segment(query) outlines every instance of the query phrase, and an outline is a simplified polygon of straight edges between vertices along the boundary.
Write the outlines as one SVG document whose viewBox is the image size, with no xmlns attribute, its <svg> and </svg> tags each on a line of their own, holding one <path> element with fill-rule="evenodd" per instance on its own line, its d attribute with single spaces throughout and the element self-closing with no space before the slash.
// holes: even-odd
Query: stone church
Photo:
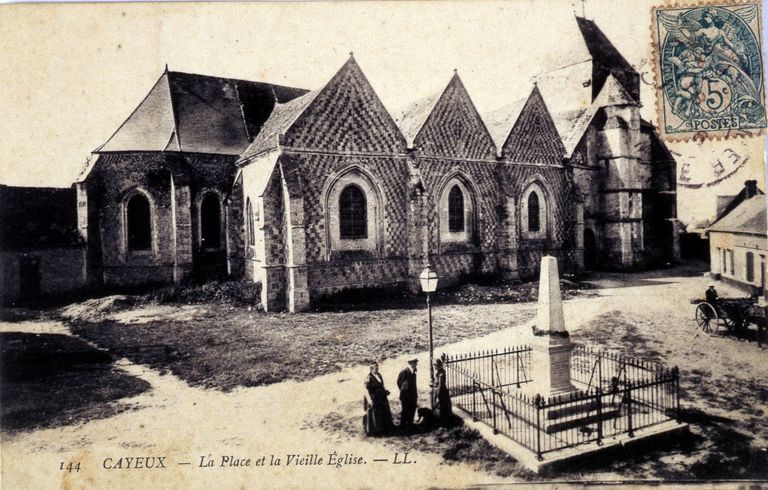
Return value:
<svg viewBox="0 0 768 490">
<path fill-rule="evenodd" d="M 477 111 L 457 72 L 442 91 L 393 116 L 382 104 L 352 55 L 324 87 L 311 91 L 263 83 L 165 71 L 133 113 L 104 145 L 96 149 L 76 184 L 79 232 L 86 244 L 87 277 L 90 284 L 117 285 L 178 282 L 189 278 L 242 277 L 262 284 L 262 305 L 268 310 L 305 311 L 314 299 L 347 289 L 400 286 L 418 289 L 418 274 L 430 262 L 446 286 L 473 276 L 532 277 L 543 254 L 557 256 L 562 269 L 575 271 L 587 268 L 632 269 L 667 263 L 678 256 L 675 190 L 676 164 L 650 124 L 639 117 L 640 77 L 591 20 L 575 19 L 590 56 L 580 87 L 591 91 L 583 104 L 574 108 L 551 106 L 537 83 L 523 102 L 484 119 Z"/>
</svg>

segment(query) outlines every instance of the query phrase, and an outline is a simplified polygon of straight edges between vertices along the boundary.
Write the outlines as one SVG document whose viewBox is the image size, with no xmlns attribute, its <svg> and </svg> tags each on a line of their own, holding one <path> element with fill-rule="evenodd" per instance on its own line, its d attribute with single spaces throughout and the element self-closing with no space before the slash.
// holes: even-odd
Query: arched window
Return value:
<svg viewBox="0 0 768 490">
<path fill-rule="evenodd" d="M 202 199 L 200 210 L 200 217 L 201 247 L 205 249 L 216 249 L 220 248 L 221 242 L 221 211 L 220 204 L 217 194 L 209 193 Z"/>
<path fill-rule="evenodd" d="M 147 197 L 141 194 L 136 194 L 129 199 L 127 206 L 127 241 L 128 249 L 134 251 L 151 250 L 152 246 L 151 216 L 150 207 L 150 203 Z"/>
<path fill-rule="evenodd" d="M 246 203 L 246 215 L 245 219 L 247 232 L 248 242 L 249 245 L 255 245 L 255 238 L 254 217 L 252 205 L 249 197 Z"/>
<path fill-rule="evenodd" d="M 351 184 L 343 189 L 339 197 L 339 209 L 340 237 L 343 239 L 357 239 L 366 238 L 368 229 L 367 220 L 367 206 L 365 194 L 361 188 L 353 184 Z"/>
<path fill-rule="evenodd" d="M 464 218 L 464 199 L 463 194 L 458 185 L 454 185 L 449 192 L 448 201 L 448 216 L 449 232 L 463 232 L 465 227 Z"/>
<path fill-rule="evenodd" d="M 535 192 L 531 192 L 529 195 L 527 204 L 528 208 L 528 232 L 539 232 L 541 223 L 540 222 L 540 207 L 538 194 Z"/>
</svg>

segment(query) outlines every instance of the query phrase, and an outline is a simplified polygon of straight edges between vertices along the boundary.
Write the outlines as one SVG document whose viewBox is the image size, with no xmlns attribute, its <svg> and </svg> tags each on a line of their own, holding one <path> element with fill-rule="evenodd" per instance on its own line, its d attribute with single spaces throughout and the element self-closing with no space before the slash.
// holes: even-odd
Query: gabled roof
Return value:
<svg viewBox="0 0 768 490">
<path fill-rule="evenodd" d="M 288 146 L 318 143 L 322 146 L 328 144 L 354 145 L 363 140 L 384 145 L 383 133 L 374 131 L 360 124 L 361 120 L 378 118 L 394 130 L 383 132 L 397 141 L 397 146 L 404 146 L 404 139 L 389 113 L 381 102 L 351 53 L 350 58 L 321 89 L 308 93 L 288 103 L 277 105 L 275 110 L 265 123 L 262 132 L 242 154 L 237 164 L 241 164 L 257 155 L 275 149 L 281 144 Z M 360 111 L 360 105 L 368 104 L 368 111 Z"/>
<path fill-rule="evenodd" d="M 259 131 L 276 103 L 286 102 L 304 94 L 306 90 L 258 82 L 166 71 L 135 110 L 106 143 L 97 149 L 96 153 L 136 151 L 160 152 L 165 151 L 238 155 L 247 148 L 251 140 Z"/>
<path fill-rule="evenodd" d="M 724 199 L 730 199 L 724 206 L 717 206 L 720 208 L 714 222 L 724 217 L 737 207 L 744 201 L 752 197 L 751 194 L 764 195 L 763 191 L 756 187 L 756 182 L 752 182 L 755 184 L 754 191 L 750 191 L 746 185 L 742 188 L 740 192 L 734 196 L 717 196 L 717 200 Z"/>
<path fill-rule="evenodd" d="M 564 153 L 563 143 L 549 111 L 539 89 L 535 84 L 510 132 L 500 149 L 500 155 L 514 162 L 542 163 L 561 165 Z"/>
<path fill-rule="evenodd" d="M 766 199 L 764 194 L 760 193 L 742 201 L 738 205 L 708 228 L 708 231 L 740 233 L 762 235 L 766 235 L 768 230 L 766 204 Z"/>
<path fill-rule="evenodd" d="M 484 118 L 486 125 L 497 148 L 501 149 L 522 111 L 528 99 L 528 97 L 518 99 L 487 114 Z"/>
<path fill-rule="evenodd" d="M 246 159 L 273 149 L 278 147 L 280 135 L 286 132 L 316 97 L 320 91 L 316 90 L 307 93 L 286 103 L 275 105 L 274 109 L 253 142 L 242 154 L 241 160 Z"/>
<path fill-rule="evenodd" d="M 579 114 L 571 113 L 571 117 L 576 116 L 574 121 L 567 123 L 571 125 L 569 130 L 563 134 L 563 143 L 565 147 L 566 156 L 570 157 L 572 155 L 592 121 L 594 117 L 600 109 L 607 106 L 622 105 L 638 105 L 613 75 L 609 75 L 602 89 L 590 106 Z"/>
<path fill-rule="evenodd" d="M 416 137 L 426 122 L 444 92 L 440 93 L 436 93 L 418 100 L 406 107 L 394 120 L 406 140 L 408 147 L 412 149 Z"/>
</svg>

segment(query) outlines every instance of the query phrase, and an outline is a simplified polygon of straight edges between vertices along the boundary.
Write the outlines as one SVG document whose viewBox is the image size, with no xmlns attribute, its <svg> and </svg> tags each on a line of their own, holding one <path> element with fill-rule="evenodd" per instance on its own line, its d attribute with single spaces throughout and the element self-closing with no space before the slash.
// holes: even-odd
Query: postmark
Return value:
<svg viewBox="0 0 768 490">
<path fill-rule="evenodd" d="M 667 140 L 682 140 L 741 137 L 763 132 L 766 127 L 766 106 L 764 94 L 764 68 L 761 53 L 760 7 L 758 2 L 734 4 L 722 2 L 683 7 L 655 7 L 652 11 L 654 68 L 660 133 Z"/>
</svg>

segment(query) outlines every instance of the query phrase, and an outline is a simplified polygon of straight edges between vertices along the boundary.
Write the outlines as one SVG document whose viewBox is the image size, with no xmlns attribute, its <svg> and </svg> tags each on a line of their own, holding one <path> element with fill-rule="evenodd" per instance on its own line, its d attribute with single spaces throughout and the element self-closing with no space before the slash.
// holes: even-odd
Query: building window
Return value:
<svg viewBox="0 0 768 490">
<path fill-rule="evenodd" d="M 152 240 L 150 203 L 148 198 L 141 194 L 136 194 L 129 199 L 127 206 L 127 239 L 128 249 L 132 251 L 140 251 L 151 250 Z"/>
<path fill-rule="evenodd" d="M 367 204 L 365 194 L 361 188 L 356 185 L 352 184 L 344 188 L 340 195 L 339 202 L 340 237 L 343 239 L 362 239 L 367 237 Z"/>
<path fill-rule="evenodd" d="M 746 278 L 747 282 L 754 282 L 754 256 L 752 252 L 746 252 Z"/>
<path fill-rule="evenodd" d="M 246 220 L 245 218 L 248 243 L 250 245 L 255 245 L 255 229 L 254 216 L 251 202 L 249 197 L 246 202 Z"/>
<path fill-rule="evenodd" d="M 204 197 L 201 203 L 200 212 L 200 219 L 201 247 L 204 249 L 219 249 L 221 245 L 221 208 L 218 196 L 212 193 L 208 193 Z"/>
<path fill-rule="evenodd" d="M 531 192 L 528 198 L 528 232 L 540 232 L 540 211 L 539 198 L 537 192 Z"/>
<path fill-rule="evenodd" d="M 721 265 L 722 273 L 725 274 L 727 273 L 727 256 L 726 251 L 724 248 L 722 251 L 722 258 Z"/>
<path fill-rule="evenodd" d="M 728 250 L 729 262 L 729 267 L 730 273 L 731 275 L 735 275 L 734 254 L 732 250 Z"/>
<path fill-rule="evenodd" d="M 461 232 L 465 230 L 464 215 L 464 199 L 463 194 L 458 185 L 454 185 L 449 192 L 448 201 L 448 214 L 449 232 Z"/>
</svg>

